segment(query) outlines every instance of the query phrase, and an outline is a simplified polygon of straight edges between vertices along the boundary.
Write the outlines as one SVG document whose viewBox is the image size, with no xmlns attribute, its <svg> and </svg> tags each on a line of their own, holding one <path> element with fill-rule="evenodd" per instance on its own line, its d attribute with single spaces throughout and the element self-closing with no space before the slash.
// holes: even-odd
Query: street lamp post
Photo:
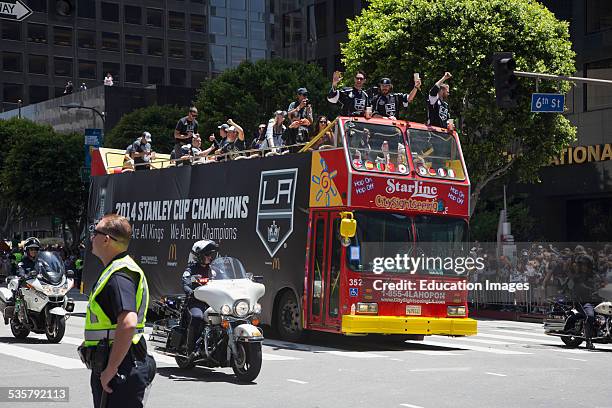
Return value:
<svg viewBox="0 0 612 408">
<path fill-rule="evenodd" d="M 75 103 L 70 103 L 72 104 L 60 105 L 60 108 L 68 110 L 73 109 L 83 109 L 90 110 L 97 114 L 100 118 L 102 122 L 104 128 L 105 123 L 104 112 L 100 112 L 100 111 L 93 107 L 86 106 Z"/>
</svg>

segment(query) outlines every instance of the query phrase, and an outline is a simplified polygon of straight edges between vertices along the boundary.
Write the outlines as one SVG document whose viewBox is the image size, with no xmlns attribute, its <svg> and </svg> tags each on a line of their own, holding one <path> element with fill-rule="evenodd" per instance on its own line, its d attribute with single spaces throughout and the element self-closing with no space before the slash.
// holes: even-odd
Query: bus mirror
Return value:
<svg viewBox="0 0 612 408">
<path fill-rule="evenodd" d="M 342 218 L 340 228 L 340 234 L 342 238 L 350 238 L 354 237 L 356 233 L 357 223 L 352 212 L 341 212 L 340 214 Z"/>
</svg>

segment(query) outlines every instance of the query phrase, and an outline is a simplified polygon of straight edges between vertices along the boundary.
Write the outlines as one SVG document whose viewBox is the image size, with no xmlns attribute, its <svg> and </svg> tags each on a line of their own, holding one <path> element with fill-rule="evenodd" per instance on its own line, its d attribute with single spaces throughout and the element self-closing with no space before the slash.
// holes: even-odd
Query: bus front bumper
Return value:
<svg viewBox="0 0 612 408">
<path fill-rule="evenodd" d="M 406 334 L 429 335 L 466 336 L 477 334 L 477 324 L 476 320 L 468 318 L 439 318 L 417 317 L 377 316 L 351 315 L 344 315 L 342 318 L 342 327 L 341 331 L 346 334 Z"/>
</svg>

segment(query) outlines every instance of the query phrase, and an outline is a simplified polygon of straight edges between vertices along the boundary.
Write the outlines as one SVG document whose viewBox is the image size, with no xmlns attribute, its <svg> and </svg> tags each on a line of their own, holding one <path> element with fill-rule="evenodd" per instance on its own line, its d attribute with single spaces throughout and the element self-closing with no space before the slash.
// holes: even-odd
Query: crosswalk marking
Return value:
<svg viewBox="0 0 612 408">
<path fill-rule="evenodd" d="M 429 345 L 439 347 L 465 349 L 490 353 L 496 354 L 513 355 L 523 355 L 534 354 L 532 353 L 522 352 L 518 351 L 501 349 L 490 348 L 468 344 L 464 344 L 460 343 L 452 342 L 432 341 L 427 339 L 423 342 L 408 341 L 408 343 L 424 345 Z"/>
<path fill-rule="evenodd" d="M 284 361 L 297 360 L 301 360 L 301 358 L 288 356 L 278 355 L 276 354 L 262 353 L 262 359 L 265 361 Z"/>
<path fill-rule="evenodd" d="M 331 354 L 346 357 L 362 359 L 373 358 L 381 358 L 388 357 L 383 355 L 369 352 L 360 352 L 348 351 L 328 350 L 317 351 L 320 353 Z"/>
<path fill-rule="evenodd" d="M 454 340 L 464 341 L 471 342 L 482 343 L 494 345 L 515 345 L 516 343 L 501 341 L 485 339 L 481 339 L 472 337 L 463 337 L 461 338 L 455 338 Z M 442 337 L 440 336 L 434 336 L 437 337 Z"/>
<path fill-rule="evenodd" d="M 534 336 L 544 338 L 551 339 L 551 336 L 543 333 L 539 333 L 523 331 L 516 330 L 516 331 L 501 329 L 495 329 L 491 331 L 495 332 L 506 333 L 516 335 L 521 335 Z"/>
<path fill-rule="evenodd" d="M 14 345 L 0 343 L 0 353 L 9 356 L 56 367 L 64 369 L 85 369 L 85 366 L 80 359 L 65 357 L 54 354 Z"/>
<path fill-rule="evenodd" d="M 416 354 L 420 354 L 432 356 L 459 356 L 464 354 L 454 352 L 439 350 L 440 351 L 432 350 L 404 350 L 404 352 L 406 352 Z"/>
<path fill-rule="evenodd" d="M 557 344 L 557 342 L 553 342 L 552 339 L 548 341 L 544 340 L 512 336 L 504 335 L 489 334 L 485 333 L 480 333 L 477 337 L 483 337 L 495 339 L 507 340 L 511 340 L 523 342 L 542 344 Z"/>
</svg>

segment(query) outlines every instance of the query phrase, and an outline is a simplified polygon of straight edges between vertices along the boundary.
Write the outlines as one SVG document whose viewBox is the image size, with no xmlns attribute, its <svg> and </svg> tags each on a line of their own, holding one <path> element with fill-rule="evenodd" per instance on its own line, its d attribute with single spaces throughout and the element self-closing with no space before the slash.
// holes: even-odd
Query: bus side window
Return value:
<svg viewBox="0 0 612 408">
<path fill-rule="evenodd" d="M 340 236 L 339 232 L 341 220 L 338 218 L 334 220 L 332 237 L 331 242 L 330 271 L 329 275 L 330 291 L 328 309 L 328 313 L 330 317 L 338 317 L 339 311 L 340 287 L 341 253 L 341 241 L 338 237 Z"/>
<path fill-rule="evenodd" d="M 312 301 L 312 306 L 311 311 L 312 315 L 319 315 L 321 306 L 320 300 L 322 296 L 323 285 L 322 278 L 323 259 L 324 255 L 325 233 L 325 220 L 321 218 L 316 221 L 315 228 L 314 259 L 313 281 L 312 294 L 313 292 Z"/>
</svg>

